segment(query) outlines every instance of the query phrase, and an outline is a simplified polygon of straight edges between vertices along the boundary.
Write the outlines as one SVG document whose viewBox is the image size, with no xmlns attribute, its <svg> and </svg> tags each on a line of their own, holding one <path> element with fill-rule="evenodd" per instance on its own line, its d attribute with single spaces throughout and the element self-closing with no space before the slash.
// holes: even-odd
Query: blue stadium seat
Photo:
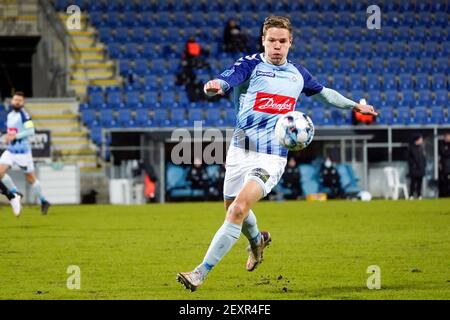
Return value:
<svg viewBox="0 0 450 320">
<path fill-rule="evenodd" d="M 369 69 L 369 72 L 376 74 L 383 73 L 384 71 L 384 61 L 382 58 L 376 57 L 378 58 L 373 58 L 371 61 L 371 65 Z"/>
<path fill-rule="evenodd" d="M 98 36 L 101 42 L 105 43 L 109 43 L 113 42 L 114 38 L 112 32 L 112 30 L 108 27 L 100 27 L 102 28 L 98 28 Z"/>
<path fill-rule="evenodd" d="M 190 187 L 189 188 L 189 183 L 187 179 L 187 171 L 183 167 L 174 165 L 172 164 L 168 164 L 166 174 L 166 190 L 168 198 L 176 198 L 189 197 L 192 195 L 192 191 Z"/>
<path fill-rule="evenodd" d="M 399 101 L 399 99 L 398 94 L 396 90 L 388 90 L 384 92 L 385 96 L 385 99 L 383 103 L 383 106 L 392 108 L 397 106 Z"/>
<path fill-rule="evenodd" d="M 183 108 L 176 108 L 172 109 L 171 110 L 171 115 L 170 119 L 172 124 L 175 126 L 180 127 L 187 126 L 188 124 L 188 122 L 186 120 L 185 109 Z"/>
<path fill-rule="evenodd" d="M 140 43 L 140 44 L 145 43 L 146 39 L 146 29 L 142 27 L 137 27 L 139 28 L 135 28 L 131 29 L 130 36 L 131 34 L 131 39 L 133 42 Z"/>
<path fill-rule="evenodd" d="M 448 71 L 450 68 L 450 60 L 448 56 L 446 57 L 438 58 L 436 61 L 436 66 L 433 71 L 436 73 L 448 73 Z"/>
<path fill-rule="evenodd" d="M 155 27 L 157 24 L 153 17 L 153 12 L 149 11 L 142 11 L 141 16 L 141 26 L 148 28 L 153 27 Z"/>
<path fill-rule="evenodd" d="M 148 75 L 144 77 L 144 85 L 145 91 L 156 91 L 160 89 L 159 80 L 158 82 L 158 77 L 154 75 Z"/>
<path fill-rule="evenodd" d="M 398 107 L 396 115 L 393 120 L 393 124 L 406 124 L 406 125 L 410 124 L 411 120 L 411 111 L 409 107 Z"/>
<path fill-rule="evenodd" d="M 178 102 L 180 106 L 187 106 L 190 102 L 189 98 L 186 91 L 180 91 L 178 94 Z"/>
<path fill-rule="evenodd" d="M 236 119 L 236 114 L 233 112 L 227 111 L 229 112 L 225 112 L 224 117 L 224 125 L 230 127 L 234 127 Z"/>
<path fill-rule="evenodd" d="M 411 74 L 409 73 L 403 73 L 399 75 L 399 90 L 403 91 L 404 90 L 409 89 L 413 89 L 413 79 Z"/>
<path fill-rule="evenodd" d="M 315 194 L 319 192 L 318 174 L 317 170 L 313 165 L 307 164 L 303 164 L 299 166 L 301 179 L 301 184 L 303 193 L 305 196 L 311 194 Z"/>
<path fill-rule="evenodd" d="M 435 97 L 432 103 L 434 106 L 438 106 L 442 108 L 447 107 L 448 107 L 449 102 L 448 104 L 449 99 L 448 95 L 448 91 L 444 89 L 445 90 L 439 90 L 435 91 Z"/>
<path fill-rule="evenodd" d="M 418 106 L 423 106 L 427 107 L 431 105 L 432 103 L 431 92 L 428 90 L 419 90 L 418 93 L 418 98 L 416 101 L 415 105 Z"/>
<path fill-rule="evenodd" d="M 130 72 L 131 68 L 130 67 L 130 61 L 127 59 L 120 59 L 119 62 L 119 73 L 123 76 L 127 76 Z"/>
<path fill-rule="evenodd" d="M 143 107 L 148 109 L 149 108 L 155 108 L 158 102 L 158 93 L 153 91 L 147 92 L 149 91 L 145 92 L 144 91 L 143 102 Z"/>
<path fill-rule="evenodd" d="M 127 43 L 127 45 L 125 45 L 125 49 L 123 55 L 125 58 L 130 59 L 135 59 L 140 58 L 140 54 L 138 46 L 138 44 L 134 43 Z"/>
<path fill-rule="evenodd" d="M 132 118 L 132 113 L 130 109 L 122 109 L 118 111 L 118 114 L 117 121 L 120 126 L 125 128 L 129 128 L 134 126 L 134 121 Z"/>
<path fill-rule="evenodd" d="M 137 15 L 134 11 L 128 11 L 123 13 L 122 25 L 126 27 L 135 27 L 139 25 L 140 25 L 140 21 L 138 13 Z"/>
<path fill-rule="evenodd" d="M 417 56 L 418 52 L 422 52 L 423 51 L 423 47 L 422 43 L 418 41 L 413 41 L 415 42 L 410 42 L 406 47 L 405 57 L 409 57 L 417 59 Z"/>
<path fill-rule="evenodd" d="M 380 90 L 380 81 L 378 75 L 374 74 L 369 74 L 366 76 L 365 89 L 368 91 L 376 90 Z"/>
<path fill-rule="evenodd" d="M 89 127 L 97 120 L 97 115 L 95 110 L 91 109 L 81 110 L 81 117 L 84 124 Z"/>
<path fill-rule="evenodd" d="M 429 79 L 428 74 L 422 73 L 418 73 L 420 74 L 416 74 L 415 79 L 415 89 L 418 90 L 428 89 L 430 87 L 429 84 Z"/>
<path fill-rule="evenodd" d="M 151 70 L 152 74 L 162 75 L 167 72 L 166 71 L 165 63 L 164 59 L 154 59 L 151 64 Z"/>
<path fill-rule="evenodd" d="M 376 107 L 377 109 L 377 106 L 381 106 L 382 104 L 382 99 L 380 91 L 374 90 L 368 92 L 367 97 L 368 103 Z"/>
<path fill-rule="evenodd" d="M 89 19 L 91 24 L 95 27 L 100 27 L 105 25 L 105 23 L 103 21 L 103 12 L 99 11 L 91 11 L 89 15 Z"/>
<path fill-rule="evenodd" d="M 341 187 L 346 194 L 356 194 L 361 191 L 361 189 L 358 185 L 359 180 L 356 176 L 351 165 L 345 164 L 337 164 L 336 168 L 340 177 Z"/>
<path fill-rule="evenodd" d="M 397 90 L 397 81 L 395 75 L 396 74 L 389 73 L 385 73 L 382 78 L 383 82 L 383 90 Z"/>
<path fill-rule="evenodd" d="M 445 116 L 444 115 L 444 109 L 440 106 L 433 106 L 431 109 L 431 111 L 430 122 L 436 124 L 440 124 L 444 123 Z"/>
<path fill-rule="evenodd" d="M 353 91 L 358 90 L 362 90 L 364 86 L 363 78 L 362 78 L 360 74 L 351 74 L 349 77 L 349 90 Z"/>
<path fill-rule="evenodd" d="M 402 68 L 402 71 L 406 73 L 415 73 L 417 69 L 417 58 L 415 57 L 408 57 L 404 59 L 404 64 Z"/>
<path fill-rule="evenodd" d="M 119 92 L 115 92 L 109 92 L 107 95 L 107 103 L 110 109 L 111 108 L 116 109 L 123 108 L 122 97 L 121 93 Z"/>
<path fill-rule="evenodd" d="M 347 88 L 347 84 L 346 79 L 344 74 L 336 74 L 333 76 L 332 83 L 333 89 L 338 90 L 346 90 Z"/>
<path fill-rule="evenodd" d="M 140 127 L 144 127 L 151 126 L 151 123 L 149 115 L 148 109 L 138 109 L 136 110 L 135 121 L 136 125 Z"/>
<path fill-rule="evenodd" d="M 108 53 L 110 58 L 115 59 L 119 59 L 122 57 L 121 46 L 119 43 L 109 43 L 108 46 Z"/>
<path fill-rule="evenodd" d="M 398 58 L 391 58 L 387 60 L 387 62 L 385 70 L 387 72 L 396 74 L 400 72 L 401 66 L 401 60 Z"/>
<path fill-rule="evenodd" d="M 401 92 L 402 97 L 401 101 L 403 106 L 407 106 L 410 107 L 414 106 L 416 102 L 416 98 L 414 90 L 405 90 Z"/>
<path fill-rule="evenodd" d="M 204 121 L 202 109 L 189 109 L 188 112 L 188 118 L 187 116 L 189 126 L 194 126 L 194 122 L 202 122 L 202 126 L 204 123 Z"/>
<path fill-rule="evenodd" d="M 210 109 L 206 110 L 206 119 L 205 124 L 206 126 L 217 127 L 222 125 L 223 123 L 222 119 L 221 118 L 221 114 L 220 109 L 216 108 L 212 109 Z"/>
<path fill-rule="evenodd" d="M 425 49 L 422 53 L 422 57 L 423 56 L 431 58 L 436 58 L 438 55 L 439 50 L 440 52 L 440 48 L 437 42 L 434 42 L 430 41 L 429 43 L 428 41 L 424 48 Z"/>
<path fill-rule="evenodd" d="M 426 57 L 418 60 L 418 67 L 416 70 L 416 72 L 423 73 L 429 73 L 433 72 L 434 67 L 434 63 L 432 58 Z"/>
<path fill-rule="evenodd" d="M 126 108 L 134 109 L 137 108 L 142 108 L 140 100 L 140 97 L 139 92 L 129 92 L 125 94 Z"/>
<path fill-rule="evenodd" d="M 114 28 L 119 27 L 121 26 L 121 22 L 119 14 L 116 12 L 111 12 L 104 16 L 104 18 L 107 18 L 103 21 L 105 22 L 107 26 Z"/>
<path fill-rule="evenodd" d="M 116 124 L 114 115 L 113 110 L 109 109 L 102 109 L 104 110 L 100 110 L 100 114 L 99 118 L 101 126 L 107 128 L 111 128 L 115 126 Z"/>
<path fill-rule="evenodd" d="M 103 92 L 95 92 L 89 95 L 89 105 L 93 107 L 94 108 L 100 108 L 104 103 L 104 97 Z"/>
<path fill-rule="evenodd" d="M 411 124 L 427 124 L 431 123 L 431 119 L 429 117 L 427 109 L 424 107 L 415 107 L 413 110 L 413 115 L 414 115 L 412 119 Z"/>
<path fill-rule="evenodd" d="M 166 105 L 174 105 L 176 102 L 175 96 L 175 92 L 173 91 L 164 91 L 166 92 L 161 92 L 161 104 Z"/>
<path fill-rule="evenodd" d="M 376 118 L 376 123 L 385 125 L 389 125 L 392 124 L 393 120 L 393 109 L 389 107 L 385 107 L 387 108 L 383 108 L 377 109 L 378 113 L 378 114 Z"/>
<path fill-rule="evenodd" d="M 159 127 L 166 127 L 171 125 L 171 122 L 169 121 L 168 110 L 166 109 L 155 109 L 154 114 L 153 121 L 154 125 L 158 126 Z"/>
<path fill-rule="evenodd" d="M 352 60 L 348 58 L 341 58 L 340 60 L 339 58 L 337 72 L 349 74 L 351 71 L 353 67 L 352 64 Z"/>
<path fill-rule="evenodd" d="M 135 73 L 140 76 L 144 76 L 149 74 L 148 62 L 147 59 L 143 59 L 141 58 L 134 61 L 134 73 Z"/>
<path fill-rule="evenodd" d="M 115 29 L 115 32 L 114 37 L 116 42 L 124 44 L 130 42 L 129 33 L 128 28 L 124 27 L 120 27 L 120 28 Z"/>
</svg>

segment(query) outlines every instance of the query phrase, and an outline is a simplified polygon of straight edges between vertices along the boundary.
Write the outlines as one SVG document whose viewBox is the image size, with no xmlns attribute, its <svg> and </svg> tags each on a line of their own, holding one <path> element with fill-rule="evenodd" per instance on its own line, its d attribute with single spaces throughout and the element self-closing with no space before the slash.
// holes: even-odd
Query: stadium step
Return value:
<svg viewBox="0 0 450 320">
<path fill-rule="evenodd" d="M 70 72 L 71 76 L 70 83 L 70 89 L 74 91 L 77 97 L 82 101 L 86 100 L 87 92 L 87 86 L 92 85 L 99 85 L 97 81 L 105 81 L 105 85 L 118 85 L 122 82 L 121 78 L 116 71 L 117 69 L 116 62 L 111 60 L 107 57 L 104 44 L 98 41 L 98 34 L 96 28 L 89 24 L 89 20 L 86 13 L 81 13 L 81 30 L 67 30 L 70 37 L 77 48 L 78 54 L 72 51 L 72 57 L 69 62 L 71 66 Z M 68 15 L 60 12 L 59 16 L 65 25 Z"/>
<path fill-rule="evenodd" d="M 64 99 L 45 99 L 45 102 L 40 99 L 27 99 L 26 108 L 32 117 L 36 127 L 39 130 L 51 130 L 51 136 L 53 157 L 63 162 L 72 163 L 76 163 L 80 166 L 80 170 L 84 170 L 85 167 L 89 170 L 102 170 L 102 166 L 98 169 L 99 165 L 97 146 L 91 142 L 87 129 L 81 124 L 79 116 L 79 104 L 76 100 L 72 99 L 66 102 L 60 100 Z"/>
</svg>

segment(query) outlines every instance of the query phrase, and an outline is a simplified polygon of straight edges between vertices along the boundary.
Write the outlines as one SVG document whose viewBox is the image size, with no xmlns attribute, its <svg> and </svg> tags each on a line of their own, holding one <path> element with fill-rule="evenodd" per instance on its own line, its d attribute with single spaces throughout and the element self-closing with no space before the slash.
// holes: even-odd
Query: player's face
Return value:
<svg viewBox="0 0 450 320">
<path fill-rule="evenodd" d="M 262 44 L 265 49 L 265 56 L 267 60 L 271 63 L 275 65 L 280 65 L 285 63 L 288 53 L 290 46 L 291 48 L 292 40 L 289 30 L 282 28 L 277 28 L 273 27 L 275 28 L 270 28 L 266 31 L 266 35 L 262 37 Z"/>
<path fill-rule="evenodd" d="M 18 110 L 23 107 L 24 102 L 24 98 L 22 96 L 14 95 L 11 101 L 11 104 L 15 110 Z"/>
</svg>

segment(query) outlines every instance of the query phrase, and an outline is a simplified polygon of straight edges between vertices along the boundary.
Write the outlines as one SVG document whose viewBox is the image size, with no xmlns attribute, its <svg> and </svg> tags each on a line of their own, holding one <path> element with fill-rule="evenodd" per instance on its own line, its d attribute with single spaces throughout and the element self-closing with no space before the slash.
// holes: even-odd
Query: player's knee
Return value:
<svg viewBox="0 0 450 320">
<path fill-rule="evenodd" d="M 242 222 L 245 218 L 246 214 L 248 213 L 249 207 L 248 203 L 246 201 L 240 200 L 236 200 L 229 206 L 228 211 L 228 216 L 230 220 L 236 223 L 242 223 Z"/>
</svg>

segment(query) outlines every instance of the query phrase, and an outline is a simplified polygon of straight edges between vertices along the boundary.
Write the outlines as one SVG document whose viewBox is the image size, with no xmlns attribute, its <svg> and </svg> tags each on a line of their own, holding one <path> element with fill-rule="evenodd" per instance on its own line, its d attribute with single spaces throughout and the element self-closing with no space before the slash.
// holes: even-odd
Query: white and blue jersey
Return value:
<svg viewBox="0 0 450 320">
<path fill-rule="evenodd" d="M 232 140 L 232 145 L 241 148 L 255 151 L 261 153 L 272 154 L 284 157 L 288 155 L 288 150 L 279 144 L 274 134 L 274 130 L 277 120 L 281 115 L 294 110 L 301 93 L 309 96 L 322 92 L 323 86 L 313 78 L 307 69 L 300 65 L 288 61 L 281 65 L 273 65 L 264 58 L 264 53 L 251 55 L 241 58 L 230 68 L 225 71 L 217 78 L 225 92 L 234 87 L 233 98 L 237 114 L 236 125 Z"/>
<path fill-rule="evenodd" d="M 20 154 L 31 153 L 31 148 L 30 144 L 28 140 L 28 136 L 34 134 L 34 125 L 29 114 L 22 108 L 19 112 L 14 110 L 8 113 L 7 120 L 7 134 L 16 134 L 16 139 L 10 143 L 7 147 L 8 151 L 14 154 Z"/>
</svg>

